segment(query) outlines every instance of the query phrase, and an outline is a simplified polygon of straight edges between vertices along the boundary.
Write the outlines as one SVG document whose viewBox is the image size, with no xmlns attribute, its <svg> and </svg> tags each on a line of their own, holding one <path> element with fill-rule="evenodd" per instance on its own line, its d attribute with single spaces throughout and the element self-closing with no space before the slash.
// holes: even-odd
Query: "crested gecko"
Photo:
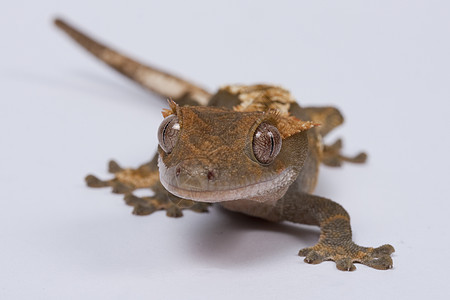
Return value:
<svg viewBox="0 0 450 300">
<path fill-rule="evenodd" d="M 168 99 L 169 108 L 162 111 L 164 118 L 158 130 L 159 149 L 152 160 L 135 169 L 121 167 L 114 161 L 109 162 L 109 172 L 113 174 L 113 179 L 101 180 L 90 174 L 85 179 L 89 187 L 111 187 L 113 192 L 123 194 L 126 203 L 134 208 L 133 213 L 137 215 L 147 215 L 159 210 L 165 210 L 169 217 L 181 217 L 183 208 L 205 213 L 211 204 L 217 203 L 230 210 L 276 222 L 284 221 L 320 226 L 321 234 L 316 245 L 300 250 L 298 255 L 305 257 L 304 262 L 316 264 L 329 260 L 334 261 L 339 270 L 350 271 L 355 270 L 354 263 L 360 263 L 376 269 L 389 269 L 393 267 L 391 255 L 395 250 L 389 243 L 376 248 L 359 246 L 353 242 L 349 215 L 343 207 L 331 200 L 312 194 L 316 185 L 320 164 L 337 167 L 344 162 L 362 163 L 367 159 L 364 152 L 350 158 L 341 154 L 341 139 L 331 145 L 325 145 L 321 139 L 344 121 L 341 113 L 335 107 L 301 107 L 288 91 L 278 86 L 262 84 L 252 85 L 230 85 L 221 87 L 215 95 L 190 82 L 134 60 L 94 40 L 59 18 L 54 23 L 89 52 L 111 67 L 147 89 Z M 154 192 L 154 196 L 140 197 L 133 194 L 134 189 L 149 188 Z"/>
</svg>

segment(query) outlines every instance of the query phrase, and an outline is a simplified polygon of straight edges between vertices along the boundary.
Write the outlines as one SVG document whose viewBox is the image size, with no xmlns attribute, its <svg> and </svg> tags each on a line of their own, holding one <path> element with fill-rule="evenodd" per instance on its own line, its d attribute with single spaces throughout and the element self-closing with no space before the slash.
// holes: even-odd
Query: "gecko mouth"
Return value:
<svg viewBox="0 0 450 300">
<path fill-rule="evenodd" d="M 255 183 L 244 184 L 237 186 L 230 186 L 230 184 L 222 185 L 216 181 L 214 185 L 208 185 L 207 179 L 200 182 L 197 178 L 194 185 L 188 180 L 181 182 L 177 181 L 173 176 L 169 176 L 170 170 L 160 161 L 159 165 L 160 177 L 161 183 L 167 191 L 176 196 L 181 198 L 195 201 L 213 203 L 243 199 L 253 200 L 263 202 L 271 196 L 283 196 L 289 186 L 295 179 L 297 174 L 292 168 L 287 168 L 280 173 Z"/>
</svg>

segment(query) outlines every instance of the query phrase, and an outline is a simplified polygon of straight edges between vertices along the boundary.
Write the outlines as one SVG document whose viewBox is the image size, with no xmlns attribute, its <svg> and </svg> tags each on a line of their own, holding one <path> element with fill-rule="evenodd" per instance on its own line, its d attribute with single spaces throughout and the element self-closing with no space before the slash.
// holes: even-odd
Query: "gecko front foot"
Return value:
<svg viewBox="0 0 450 300">
<path fill-rule="evenodd" d="M 121 167 L 114 161 L 109 161 L 108 172 L 114 174 L 114 178 L 104 181 L 99 179 L 93 175 L 86 176 L 85 180 L 88 186 L 93 188 L 108 187 L 108 186 L 112 187 L 112 192 L 115 193 L 124 194 L 129 193 L 139 188 L 150 188 L 156 184 L 159 180 L 159 174 L 157 170 L 153 170 L 147 163 L 136 169 L 125 169 Z"/>
<path fill-rule="evenodd" d="M 179 198 L 167 192 L 161 184 L 159 180 L 159 175 L 156 163 L 157 157 L 150 162 L 142 165 L 138 169 L 124 168 L 120 167 L 115 161 L 110 161 L 108 167 L 108 172 L 114 174 L 114 178 L 103 181 L 92 175 L 89 175 L 84 179 L 89 187 L 99 188 L 104 187 L 112 187 L 112 192 L 121 194 L 125 194 L 124 199 L 126 204 L 133 207 L 133 214 L 138 215 L 148 215 L 159 210 L 165 210 L 168 217 L 179 217 L 183 216 L 182 209 L 189 209 L 196 212 L 208 212 L 209 203 L 202 203 Z M 145 197 L 138 197 L 132 194 L 133 190 L 147 188 L 153 191 L 154 195 Z"/>
<path fill-rule="evenodd" d="M 395 251 L 392 245 L 387 244 L 377 248 L 363 247 L 359 246 L 351 241 L 349 242 L 338 245 L 323 241 L 312 247 L 306 248 L 299 251 L 298 255 L 305 257 L 304 262 L 312 264 L 317 264 L 326 261 L 335 261 L 337 269 L 344 271 L 354 271 L 356 268 L 353 263 L 360 263 L 376 269 L 383 270 L 389 269 L 393 267 L 393 262 L 390 255 Z"/>
<path fill-rule="evenodd" d="M 133 214 L 138 215 L 148 215 L 156 211 L 161 210 L 166 210 L 166 215 L 170 217 L 179 217 L 183 216 L 182 209 L 188 209 L 192 210 L 196 212 L 208 212 L 208 207 L 211 205 L 207 203 L 201 203 L 188 200 L 181 199 L 177 202 L 172 200 L 167 197 L 162 197 L 157 192 L 154 197 L 138 197 L 130 193 L 125 195 L 124 199 L 126 204 L 134 207 Z"/>
</svg>

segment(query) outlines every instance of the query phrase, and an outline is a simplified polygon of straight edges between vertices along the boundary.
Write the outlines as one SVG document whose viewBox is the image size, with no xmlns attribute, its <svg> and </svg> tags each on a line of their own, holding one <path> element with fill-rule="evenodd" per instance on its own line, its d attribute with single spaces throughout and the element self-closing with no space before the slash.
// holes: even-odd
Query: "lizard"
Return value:
<svg viewBox="0 0 450 300">
<path fill-rule="evenodd" d="M 334 167 L 341 166 L 344 162 L 365 163 L 367 156 L 364 152 L 350 158 L 341 153 L 342 141 L 338 141 L 331 145 L 324 144 L 323 139 L 330 131 L 343 123 L 343 116 L 336 107 L 301 107 L 288 90 L 278 86 L 266 84 L 244 85 L 225 85 L 213 94 L 191 82 L 135 60 L 95 40 L 61 19 L 55 19 L 54 23 L 80 45 L 103 62 L 145 88 L 167 99 L 170 107 L 161 111 L 164 118 L 158 130 L 158 150 L 152 160 L 136 168 L 123 168 L 114 161 L 109 161 L 109 172 L 113 174 L 112 179 L 102 180 L 90 174 L 85 179 L 87 185 L 94 188 L 111 187 L 114 193 L 124 194 L 124 199 L 136 215 L 148 215 L 159 210 L 165 210 L 168 217 L 181 217 L 183 210 L 188 209 L 198 212 L 207 212 L 210 205 L 219 204 L 226 209 L 275 222 L 287 221 L 300 224 L 315 225 L 321 229 L 317 244 L 300 250 L 298 255 L 304 257 L 305 263 L 316 264 L 326 261 L 334 261 L 338 270 L 351 271 L 356 269 L 354 263 L 360 263 L 376 269 L 384 270 L 393 268 L 392 254 L 394 250 L 393 246 L 386 244 L 376 248 L 360 246 L 353 242 L 349 215 L 343 207 L 334 201 L 313 194 L 321 164 Z M 132 192 L 142 188 L 153 190 L 153 196 L 139 197 Z"/>
</svg>

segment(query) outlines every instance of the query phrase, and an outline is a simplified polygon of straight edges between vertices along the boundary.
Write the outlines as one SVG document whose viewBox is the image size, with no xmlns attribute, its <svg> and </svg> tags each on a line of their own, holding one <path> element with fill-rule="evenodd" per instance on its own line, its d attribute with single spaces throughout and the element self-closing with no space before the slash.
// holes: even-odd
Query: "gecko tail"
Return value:
<svg viewBox="0 0 450 300">
<path fill-rule="evenodd" d="M 75 41 L 89 52 L 114 69 L 132 80 L 138 83 L 145 88 L 154 92 L 166 98 L 171 98 L 178 99 L 188 94 L 190 98 L 195 100 L 201 105 L 207 105 L 211 95 L 210 93 L 196 85 L 180 78 L 134 60 L 94 40 L 59 18 L 54 20 L 55 25 L 69 35 Z"/>
</svg>

